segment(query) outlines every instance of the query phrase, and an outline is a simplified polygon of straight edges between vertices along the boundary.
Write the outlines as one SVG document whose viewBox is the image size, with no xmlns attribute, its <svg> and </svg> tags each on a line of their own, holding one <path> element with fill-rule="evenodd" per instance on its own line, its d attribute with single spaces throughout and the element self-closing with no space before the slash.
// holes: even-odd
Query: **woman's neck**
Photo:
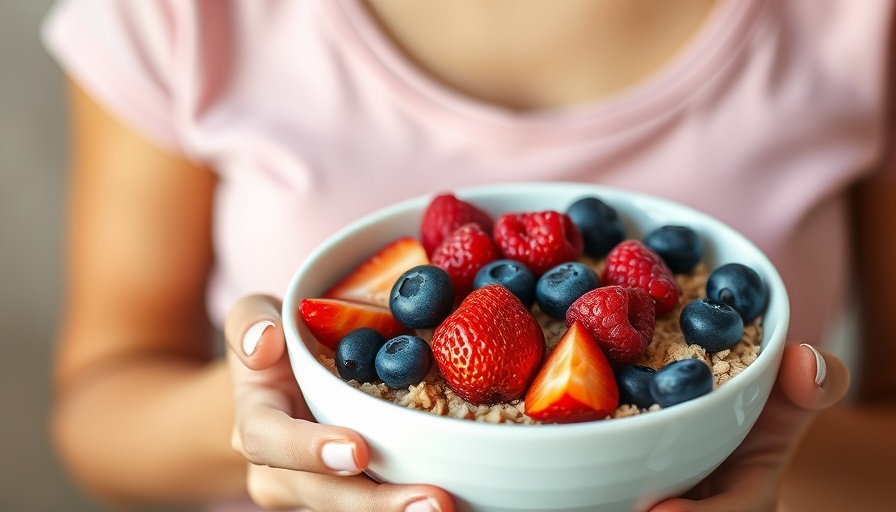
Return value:
<svg viewBox="0 0 896 512">
<path fill-rule="evenodd" d="M 383 30 L 406 55 L 422 69 L 449 87 L 476 99 L 520 111 L 559 108 L 593 101 L 623 90 L 650 75 L 677 53 L 699 29 L 714 5 L 716 0 L 565 0 L 553 2 L 541 0 L 367 0 L 368 8 Z"/>
</svg>

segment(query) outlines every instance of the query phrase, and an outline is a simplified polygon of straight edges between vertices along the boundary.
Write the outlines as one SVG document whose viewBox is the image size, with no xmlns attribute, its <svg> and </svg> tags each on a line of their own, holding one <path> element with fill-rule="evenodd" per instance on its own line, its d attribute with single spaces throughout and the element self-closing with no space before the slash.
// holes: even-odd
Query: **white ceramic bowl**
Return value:
<svg viewBox="0 0 896 512">
<path fill-rule="evenodd" d="M 711 393 L 667 409 L 627 418 L 565 425 L 497 425 L 443 417 L 408 409 L 377 399 L 347 385 L 319 364 L 317 343 L 296 315 L 301 298 L 319 296 L 345 273 L 388 242 L 401 235 L 418 235 L 420 215 L 432 197 L 421 197 L 388 207 L 345 227 L 318 248 L 297 271 L 284 298 L 283 313 L 289 357 L 298 382 L 317 421 L 352 428 L 365 437 L 371 452 L 369 475 L 384 482 L 435 484 L 454 494 L 460 511 L 495 512 L 550 511 L 555 512 L 644 510 L 661 499 L 682 493 L 704 478 L 738 446 L 753 425 L 767 399 L 779 367 L 789 318 L 788 298 L 781 279 L 770 261 L 747 239 L 722 223 L 700 212 L 669 201 L 610 188 L 570 183 L 529 183 L 460 189 L 452 192 L 493 214 L 550 209 L 564 211 L 575 199 L 594 194 L 615 208 L 624 220 L 628 237 L 638 237 L 661 224 L 680 223 L 694 228 L 705 239 L 705 260 L 711 268 L 730 261 L 749 265 L 762 275 L 770 290 L 770 301 L 763 322 L 762 350 L 756 361 L 740 374 Z"/>
</svg>

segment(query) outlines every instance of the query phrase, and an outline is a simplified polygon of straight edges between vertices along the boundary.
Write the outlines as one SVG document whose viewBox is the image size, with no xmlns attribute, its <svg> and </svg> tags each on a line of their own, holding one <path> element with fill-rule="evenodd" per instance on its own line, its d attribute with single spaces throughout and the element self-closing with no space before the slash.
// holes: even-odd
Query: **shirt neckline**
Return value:
<svg viewBox="0 0 896 512">
<path fill-rule="evenodd" d="M 763 0 L 721 0 L 708 15 L 703 24 L 684 46 L 661 67 L 638 83 L 618 93 L 590 102 L 563 108 L 518 112 L 467 96 L 436 79 L 407 58 L 382 31 L 360 0 L 328 0 L 321 3 L 339 39 L 372 70 L 400 103 L 433 119 L 443 126 L 452 127 L 479 139 L 514 145 L 551 145 L 605 137 L 639 127 L 673 111 L 708 85 L 732 60 L 733 55 L 745 40 Z"/>
</svg>

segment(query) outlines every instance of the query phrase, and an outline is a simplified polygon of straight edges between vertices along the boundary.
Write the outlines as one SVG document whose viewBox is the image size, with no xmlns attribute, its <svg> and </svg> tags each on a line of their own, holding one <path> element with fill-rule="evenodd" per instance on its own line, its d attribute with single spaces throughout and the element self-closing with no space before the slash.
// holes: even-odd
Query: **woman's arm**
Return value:
<svg viewBox="0 0 896 512">
<path fill-rule="evenodd" d="M 892 477 L 896 472 L 896 447 L 892 442 L 892 433 L 896 427 L 896 374 L 888 366 L 896 357 L 892 320 L 896 311 L 896 183 L 896 177 L 881 175 L 859 185 L 852 191 L 853 247 L 855 255 L 854 286 L 858 292 L 861 323 L 860 338 L 862 358 L 856 400 L 840 404 L 850 378 L 844 365 L 831 354 L 826 354 L 826 377 L 819 387 L 812 381 L 819 366 L 809 363 L 801 347 L 792 344 L 786 348 L 776 387 L 785 393 L 773 392 L 759 419 L 742 445 L 685 499 L 668 500 L 654 508 L 653 512 L 713 512 L 719 510 L 791 511 L 840 510 L 890 510 L 896 498 Z"/>
<path fill-rule="evenodd" d="M 53 410 L 53 436 L 59 451 L 76 477 L 94 493 L 110 500 L 126 502 L 154 501 L 199 502 L 245 492 L 245 463 L 230 446 L 233 410 L 228 373 L 224 362 L 211 362 L 211 331 L 204 309 L 205 284 L 212 257 L 210 222 L 214 182 L 212 173 L 149 143 L 113 118 L 73 84 L 70 88 L 72 163 L 69 198 L 66 303 L 55 367 L 56 398 Z"/>
<path fill-rule="evenodd" d="M 896 360 L 896 329 L 893 324 L 896 311 L 896 173 L 894 168 L 888 175 L 879 176 L 858 185 L 853 193 L 854 229 L 854 240 L 857 286 L 859 292 L 861 329 L 862 338 L 860 363 L 862 367 L 857 379 L 859 400 L 863 402 L 887 402 L 891 405 L 896 405 L 896 372 L 887 370 L 887 364 Z"/>
<path fill-rule="evenodd" d="M 54 408 L 54 434 L 57 447 L 76 476 L 95 494 L 115 503 L 203 503 L 249 494 L 258 504 L 280 508 L 309 507 L 319 512 L 454 511 L 451 497 L 440 489 L 424 485 L 379 484 L 364 476 L 369 454 L 362 438 L 350 430 L 315 423 L 303 401 L 287 360 L 277 300 L 251 295 L 236 303 L 227 320 L 228 359 L 211 360 L 211 331 L 204 309 L 205 285 L 212 258 L 210 219 L 214 184 L 213 174 L 152 145 L 127 130 L 75 87 L 72 92 L 74 162 L 71 199 L 67 304 L 56 368 L 57 398 Z M 248 332 L 258 346 L 247 355 L 242 341 Z M 275 327 L 253 335 L 250 327 L 261 321 Z"/>
<path fill-rule="evenodd" d="M 860 370 L 856 376 L 856 400 L 820 414 L 806 434 L 785 476 L 782 491 L 782 510 L 882 510 L 890 508 L 896 498 L 892 477 L 896 472 L 896 446 L 892 441 L 892 434 L 896 428 L 896 374 L 890 365 L 896 360 L 896 334 L 893 323 L 896 310 L 896 196 L 896 176 L 880 176 L 859 185 L 853 191 L 855 274 L 859 300 L 861 343 Z"/>
</svg>

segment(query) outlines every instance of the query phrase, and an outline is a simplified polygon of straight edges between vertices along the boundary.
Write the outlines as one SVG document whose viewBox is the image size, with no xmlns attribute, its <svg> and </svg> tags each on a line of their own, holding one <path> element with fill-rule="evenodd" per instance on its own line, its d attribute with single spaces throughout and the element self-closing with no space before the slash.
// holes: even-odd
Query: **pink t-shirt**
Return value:
<svg viewBox="0 0 896 512">
<path fill-rule="evenodd" d="M 298 1 L 72 0 L 59 3 L 43 27 L 46 45 L 65 70 L 117 115 L 160 145 L 211 165 L 221 178 L 216 203 L 214 237 L 218 260 L 208 297 L 211 316 L 219 326 L 234 300 L 253 291 L 279 295 L 305 255 L 336 229 L 370 211 L 411 196 L 485 183 L 536 180 L 565 180 L 600 183 L 664 196 L 707 211 L 742 231 L 768 253 L 781 270 L 793 298 L 793 339 L 816 341 L 845 294 L 848 238 L 843 190 L 874 166 L 881 149 L 886 44 L 891 5 L 887 0 L 832 0 L 821 6 L 815 0 L 722 0 L 685 49 L 652 76 L 621 94 L 575 108 L 525 113 L 512 112 L 462 96 L 413 66 L 379 29 L 358 0 Z"/>
<path fill-rule="evenodd" d="M 210 315 L 219 327 L 234 300 L 250 292 L 282 293 L 291 275 L 310 250 L 341 226 L 375 209 L 412 196 L 486 183 L 541 180 L 594 182 L 665 196 L 708 212 L 739 229 L 766 251 L 782 272 L 792 297 L 792 337 L 818 343 L 826 326 L 820 319 L 832 318 L 848 292 L 848 235 L 844 190 L 874 167 L 882 152 L 886 47 L 892 3 L 886 0 L 721 0 L 702 28 L 678 55 L 647 79 L 621 94 L 573 108 L 519 114 L 465 97 L 419 70 L 383 35 L 358 0 L 302 1 L 298 0 L 71 0 L 58 3 L 44 24 L 44 42 L 63 68 L 115 114 L 156 143 L 210 165 L 220 177 L 213 234 L 218 259 L 208 294 Z"/>
</svg>

